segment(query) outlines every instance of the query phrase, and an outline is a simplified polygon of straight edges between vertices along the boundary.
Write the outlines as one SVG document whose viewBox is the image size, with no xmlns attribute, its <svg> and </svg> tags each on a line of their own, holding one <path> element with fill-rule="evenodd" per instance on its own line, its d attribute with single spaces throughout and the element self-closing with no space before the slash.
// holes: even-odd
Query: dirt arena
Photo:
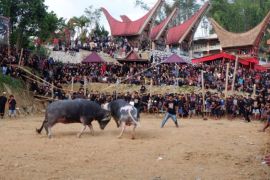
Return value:
<svg viewBox="0 0 270 180">
<path fill-rule="evenodd" d="M 91 136 L 89 130 L 79 139 L 75 136 L 81 128 L 80 124 L 63 125 L 58 123 L 53 129 L 53 139 L 48 139 L 43 131 L 43 135 L 36 135 L 35 128 L 40 127 L 43 117 L 39 116 L 23 118 L 0 120 L 0 179 L 40 179 L 66 179 L 97 180 L 146 179 L 151 180 L 192 179 L 196 180 L 207 179 L 252 179 L 261 180 L 270 179 L 270 168 L 262 164 L 262 157 L 270 151 L 269 139 L 270 135 L 269 131 L 265 133 L 256 132 L 264 125 L 258 122 L 246 123 L 239 120 L 235 121 L 221 120 L 217 121 L 213 120 L 204 121 L 197 119 L 187 119 L 181 120 L 181 128 L 175 128 L 173 122 L 169 120 L 164 129 L 159 128 L 162 116 L 157 115 L 153 116 L 143 115 L 141 125 L 137 130 L 137 137 L 134 141 L 130 139 L 130 127 L 121 140 L 116 138 L 119 132 L 114 122 L 110 122 L 104 131 L 100 131 L 97 123 L 94 122 L 95 136 Z"/>
</svg>

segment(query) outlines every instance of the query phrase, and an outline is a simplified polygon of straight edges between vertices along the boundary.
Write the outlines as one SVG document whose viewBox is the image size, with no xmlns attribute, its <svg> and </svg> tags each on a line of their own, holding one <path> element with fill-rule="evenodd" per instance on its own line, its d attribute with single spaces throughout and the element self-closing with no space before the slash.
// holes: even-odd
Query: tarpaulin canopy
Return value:
<svg viewBox="0 0 270 180">
<path fill-rule="evenodd" d="M 82 63 L 105 63 L 106 61 L 102 58 L 99 56 L 97 52 L 93 52 L 83 60 Z"/>
<path fill-rule="evenodd" d="M 267 71 L 267 68 L 263 66 L 259 65 L 255 65 L 254 68 L 255 70 L 265 72 L 263 71 Z"/>
<path fill-rule="evenodd" d="M 187 62 L 182 58 L 176 54 L 173 54 L 167 58 L 163 63 L 177 63 L 186 64 Z"/>
<path fill-rule="evenodd" d="M 201 63 L 205 62 L 212 61 L 220 59 L 224 59 L 222 58 L 229 60 L 234 61 L 236 60 L 236 56 L 234 55 L 228 54 L 224 52 L 221 53 L 207 56 L 206 56 L 199 58 L 194 59 L 193 58 L 192 63 Z M 240 63 L 244 65 L 249 65 L 250 63 L 257 64 L 258 64 L 258 60 L 254 57 L 244 58 L 240 58 L 239 56 L 239 63 Z"/>
<path fill-rule="evenodd" d="M 145 61 L 145 63 L 149 62 L 148 59 L 141 59 L 143 58 L 139 55 L 138 54 L 136 51 L 132 50 L 126 55 L 126 57 L 122 59 L 118 59 L 119 62 L 140 62 L 144 63 Z"/>
</svg>

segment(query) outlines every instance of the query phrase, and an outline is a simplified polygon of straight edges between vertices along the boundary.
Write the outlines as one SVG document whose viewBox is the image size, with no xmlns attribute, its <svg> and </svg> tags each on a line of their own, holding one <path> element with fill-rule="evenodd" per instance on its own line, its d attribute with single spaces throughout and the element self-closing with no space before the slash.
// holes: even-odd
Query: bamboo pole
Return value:
<svg viewBox="0 0 270 180">
<path fill-rule="evenodd" d="M 54 99 L 54 84 L 52 82 L 51 86 L 52 84 L 51 89 L 51 98 Z"/>
<path fill-rule="evenodd" d="M 238 67 L 238 62 L 239 58 L 237 55 L 236 58 L 235 64 L 233 77 L 232 86 L 232 94 L 234 94 L 235 82 L 237 69 Z"/>
<path fill-rule="evenodd" d="M 21 66 L 21 63 L 24 49 L 22 47 L 21 51 L 18 65 Z"/>
<path fill-rule="evenodd" d="M 7 34 L 8 38 L 7 36 L 8 51 L 8 59 L 9 59 L 11 54 L 10 41 L 10 17 L 9 19 L 8 23 L 9 21 L 7 31 L 8 31 Z"/>
<path fill-rule="evenodd" d="M 226 78 L 225 91 L 225 99 L 227 99 L 228 95 L 228 80 L 229 68 L 230 64 L 228 63 L 227 62 L 226 73 Z"/>
<path fill-rule="evenodd" d="M 152 91 L 153 83 L 153 79 L 151 77 L 150 90 L 150 98 L 152 95 Z"/>
</svg>

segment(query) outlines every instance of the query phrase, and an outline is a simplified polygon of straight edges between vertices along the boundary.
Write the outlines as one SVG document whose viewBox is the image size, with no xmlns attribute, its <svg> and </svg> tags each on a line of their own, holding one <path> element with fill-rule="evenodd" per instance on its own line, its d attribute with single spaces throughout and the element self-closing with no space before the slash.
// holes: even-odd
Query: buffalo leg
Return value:
<svg viewBox="0 0 270 180">
<path fill-rule="evenodd" d="M 118 138 L 121 138 L 126 128 L 126 123 L 125 122 L 121 122 L 122 129 L 120 135 L 119 134 Z"/>
<path fill-rule="evenodd" d="M 86 129 L 86 125 L 85 124 L 79 133 L 78 133 L 77 137 L 80 138 L 82 134 L 85 130 Z"/>
<path fill-rule="evenodd" d="M 135 134 L 136 124 L 135 124 L 132 131 L 132 139 L 135 139 Z"/>
<path fill-rule="evenodd" d="M 46 135 L 50 134 L 49 133 L 48 128 L 46 123 L 44 127 L 46 131 Z"/>
<path fill-rule="evenodd" d="M 48 127 L 48 138 L 51 138 L 52 136 L 51 127 Z"/>
<path fill-rule="evenodd" d="M 88 125 L 88 126 L 92 135 L 94 136 L 94 130 L 92 124 Z"/>
</svg>

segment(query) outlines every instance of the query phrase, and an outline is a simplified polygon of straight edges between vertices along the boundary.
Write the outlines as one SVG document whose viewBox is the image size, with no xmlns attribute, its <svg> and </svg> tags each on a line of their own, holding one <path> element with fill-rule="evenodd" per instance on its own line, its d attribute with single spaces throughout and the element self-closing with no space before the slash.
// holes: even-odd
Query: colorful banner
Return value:
<svg viewBox="0 0 270 180">
<path fill-rule="evenodd" d="M 9 19 L 5 17 L 1 16 L 0 17 L 0 44 L 7 44 L 8 46 L 9 42 Z"/>
</svg>

